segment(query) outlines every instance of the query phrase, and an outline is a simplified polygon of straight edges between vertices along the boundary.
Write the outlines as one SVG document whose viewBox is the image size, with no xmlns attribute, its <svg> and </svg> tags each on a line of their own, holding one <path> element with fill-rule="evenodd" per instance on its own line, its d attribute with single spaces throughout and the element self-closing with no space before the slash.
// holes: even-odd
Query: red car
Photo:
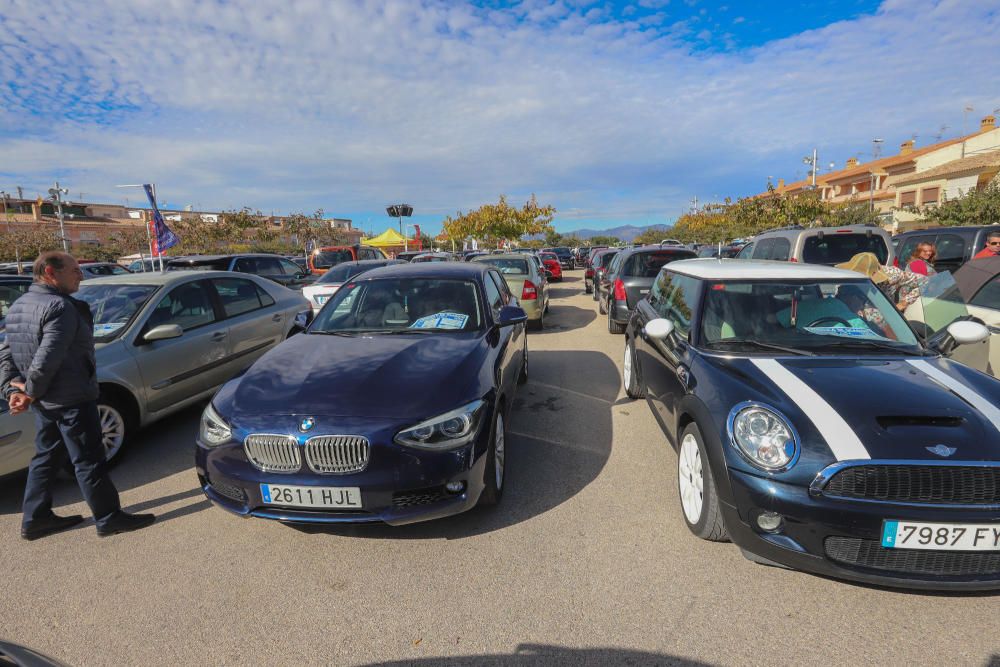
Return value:
<svg viewBox="0 0 1000 667">
<path fill-rule="evenodd" d="M 562 282 L 562 269 L 557 255 L 553 253 L 541 252 L 539 256 L 545 269 L 551 272 L 551 280 Z"/>
</svg>

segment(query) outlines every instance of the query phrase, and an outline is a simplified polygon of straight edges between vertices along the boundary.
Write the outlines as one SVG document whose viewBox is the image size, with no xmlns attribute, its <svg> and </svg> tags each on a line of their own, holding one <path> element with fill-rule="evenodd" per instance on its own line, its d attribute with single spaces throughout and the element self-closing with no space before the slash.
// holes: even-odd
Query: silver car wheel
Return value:
<svg viewBox="0 0 1000 667">
<path fill-rule="evenodd" d="M 682 505 L 685 516 L 691 525 L 697 524 L 702 516 L 704 500 L 703 489 L 704 481 L 702 460 L 697 440 L 693 434 L 689 433 L 683 438 L 678 456 L 678 480 Z"/>
<path fill-rule="evenodd" d="M 110 405 L 100 404 L 98 409 L 102 432 L 102 442 L 107 460 L 113 459 L 120 452 L 125 436 L 125 420 L 119 411 Z"/>
<path fill-rule="evenodd" d="M 494 441 L 494 461 L 496 490 L 503 489 L 505 458 L 505 446 L 504 425 L 503 416 L 498 413 L 496 423 Z"/>
</svg>

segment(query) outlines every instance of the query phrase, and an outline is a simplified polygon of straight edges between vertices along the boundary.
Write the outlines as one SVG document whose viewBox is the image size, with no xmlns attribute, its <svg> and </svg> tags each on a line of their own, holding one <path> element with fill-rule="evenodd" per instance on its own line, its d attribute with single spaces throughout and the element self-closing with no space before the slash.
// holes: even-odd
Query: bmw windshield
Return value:
<svg viewBox="0 0 1000 667">
<path fill-rule="evenodd" d="M 866 353 L 924 354 L 923 349 L 910 327 L 886 296 L 871 281 L 818 281 L 787 283 L 756 281 L 708 283 L 706 291 L 701 327 L 701 342 L 711 349 L 749 351 L 781 348 L 788 351 L 810 354 Z"/>
<path fill-rule="evenodd" d="M 349 283 L 343 286 L 320 313 L 308 330 L 309 334 L 463 332 L 479 330 L 483 323 L 477 286 L 474 282 L 462 280 L 382 278 Z"/>
</svg>

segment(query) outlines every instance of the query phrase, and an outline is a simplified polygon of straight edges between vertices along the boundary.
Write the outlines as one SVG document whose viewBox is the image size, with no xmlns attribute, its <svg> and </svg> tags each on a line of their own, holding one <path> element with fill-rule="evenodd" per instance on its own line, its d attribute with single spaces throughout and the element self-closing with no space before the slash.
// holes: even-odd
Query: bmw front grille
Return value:
<svg viewBox="0 0 1000 667">
<path fill-rule="evenodd" d="M 291 473 L 299 471 L 301 467 L 301 457 L 300 450 L 296 437 L 284 435 L 255 434 L 247 436 L 244 442 L 244 451 L 249 461 L 256 467 L 262 471 L 267 472 Z"/>
<path fill-rule="evenodd" d="M 310 469 L 314 472 L 324 474 L 342 474 L 363 471 L 368 464 L 370 447 L 368 439 L 360 436 L 315 436 L 306 441 L 305 448 L 305 458 Z"/>
</svg>

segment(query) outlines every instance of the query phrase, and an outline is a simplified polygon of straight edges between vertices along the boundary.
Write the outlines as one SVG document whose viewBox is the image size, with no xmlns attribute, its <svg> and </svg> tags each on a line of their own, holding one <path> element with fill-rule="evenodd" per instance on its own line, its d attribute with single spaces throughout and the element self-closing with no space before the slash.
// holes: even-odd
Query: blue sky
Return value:
<svg viewBox="0 0 1000 667">
<path fill-rule="evenodd" d="M 517 203 L 534 194 L 556 208 L 558 230 L 670 222 L 696 198 L 702 202 L 764 190 L 768 176 L 793 180 L 806 172 L 801 158 L 816 147 L 822 164 L 869 157 L 872 136 L 883 137 L 886 154 L 915 134 L 919 146 L 957 134 L 1000 106 L 1000 11 L 992 0 L 709 2 L 694 0 L 459 2 L 455 0 L 319 0 L 78 2 L 5 0 L 0 25 L 0 189 L 42 193 L 56 179 L 87 200 L 130 202 L 115 183 L 155 182 L 168 205 L 213 209 L 245 207 L 282 213 L 320 209 L 378 233 L 390 224 L 384 205 L 404 201 L 416 207 L 415 221 L 436 233 L 444 216 L 494 200 L 502 193 Z"/>
</svg>

